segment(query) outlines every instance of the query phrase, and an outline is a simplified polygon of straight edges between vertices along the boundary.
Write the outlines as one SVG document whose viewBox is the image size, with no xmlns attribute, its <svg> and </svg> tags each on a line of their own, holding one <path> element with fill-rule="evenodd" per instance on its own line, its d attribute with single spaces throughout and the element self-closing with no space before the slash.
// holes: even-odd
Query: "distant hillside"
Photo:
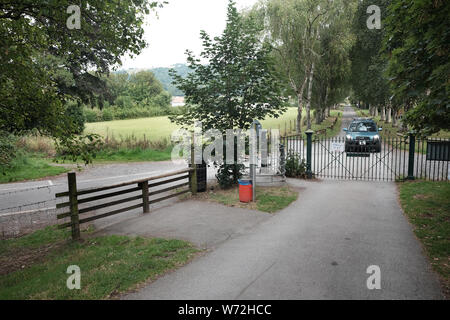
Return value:
<svg viewBox="0 0 450 320">
<path fill-rule="evenodd" d="M 171 95 L 176 96 L 184 96 L 184 92 L 175 87 L 172 83 L 173 79 L 168 72 L 170 68 L 155 68 L 151 70 L 155 76 L 162 84 L 165 90 L 167 90 Z M 185 77 L 191 72 L 187 65 L 183 64 L 176 64 L 172 67 L 180 76 Z"/>
</svg>

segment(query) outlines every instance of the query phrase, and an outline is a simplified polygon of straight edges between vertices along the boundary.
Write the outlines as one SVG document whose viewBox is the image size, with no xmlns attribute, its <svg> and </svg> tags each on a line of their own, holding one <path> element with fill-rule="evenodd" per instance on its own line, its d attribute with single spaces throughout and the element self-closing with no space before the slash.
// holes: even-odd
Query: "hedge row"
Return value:
<svg viewBox="0 0 450 320">
<path fill-rule="evenodd" d="M 116 120 L 135 119 L 140 118 L 151 117 L 164 116 L 169 114 L 170 110 L 169 108 L 155 107 L 138 107 L 123 109 L 115 107 L 108 107 L 101 110 L 95 107 L 94 109 L 88 108 L 84 108 L 84 115 L 87 123 Z"/>
</svg>

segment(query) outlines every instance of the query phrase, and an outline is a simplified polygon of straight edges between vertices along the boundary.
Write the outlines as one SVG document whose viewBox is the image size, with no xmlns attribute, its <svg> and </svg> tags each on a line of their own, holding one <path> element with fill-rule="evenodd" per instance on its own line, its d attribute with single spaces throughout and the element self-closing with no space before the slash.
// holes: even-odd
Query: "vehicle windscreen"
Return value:
<svg viewBox="0 0 450 320">
<path fill-rule="evenodd" d="M 377 132 L 377 130 L 376 126 L 374 122 L 353 122 L 350 126 L 349 131 L 354 132 Z"/>
</svg>

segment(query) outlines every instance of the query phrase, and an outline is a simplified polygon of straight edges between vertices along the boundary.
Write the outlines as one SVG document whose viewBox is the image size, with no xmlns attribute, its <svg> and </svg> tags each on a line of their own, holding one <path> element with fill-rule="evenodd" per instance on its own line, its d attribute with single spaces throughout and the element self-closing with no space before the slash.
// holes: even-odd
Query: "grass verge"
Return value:
<svg viewBox="0 0 450 320">
<path fill-rule="evenodd" d="M 0 172 L 0 183 L 5 183 L 44 178 L 44 177 L 55 176 L 69 171 L 69 169 L 59 166 L 55 166 L 50 164 L 51 160 L 49 160 L 42 158 L 38 158 L 37 155 L 33 157 L 29 157 L 24 155 L 20 155 L 19 157 L 15 159 L 8 170 L 4 172 L 5 173 Z"/>
<path fill-rule="evenodd" d="M 322 130 L 326 128 L 326 133 L 321 135 L 317 135 L 318 137 L 323 138 L 331 138 L 337 136 L 340 132 L 342 125 L 342 118 L 343 112 L 339 110 L 335 110 L 331 111 L 331 115 L 332 116 L 326 119 L 320 124 L 313 124 L 312 126 L 312 130 L 317 131 L 318 131 Z M 333 122 L 334 122 L 337 117 L 337 121 L 336 123 L 332 129 L 330 128 Z"/>
<path fill-rule="evenodd" d="M 103 150 L 97 153 L 95 158 L 93 162 L 96 163 L 121 162 L 133 162 L 156 161 L 166 161 L 171 160 L 172 147 L 167 147 L 166 149 L 162 150 L 142 149 L 138 148 L 134 149 L 129 149 L 125 148 L 117 150 Z"/>
<path fill-rule="evenodd" d="M 193 246 L 186 242 L 178 240 L 150 239 L 140 237 L 134 238 L 123 236 L 88 237 L 79 243 L 66 240 L 69 236 L 68 232 L 50 227 L 21 238 L 2 241 L 0 245 L 0 300 L 9 299 L 107 299 L 135 288 L 140 284 L 157 277 L 188 262 L 197 251 Z M 70 275 L 66 273 L 70 265 L 79 265 L 81 272 L 81 290 L 69 290 L 66 285 L 67 280 Z"/>
<path fill-rule="evenodd" d="M 328 137 L 329 138 L 334 137 L 339 134 L 342 124 L 342 119 L 343 111 L 339 110 L 331 110 L 330 117 L 327 117 L 322 123 L 318 124 L 315 123 L 315 119 L 311 119 L 311 129 L 315 132 L 320 131 L 326 129 L 326 133 L 313 135 L 318 138 L 324 138 Z M 296 135 L 295 126 L 295 119 L 287 122 L 284 127 L 280 127 L 280 131 L 281 135 Z M 307 129 L 306 125 L 302 124 L 302 128 L 301 129 L 304 140 L 306 136 L 305 132 Z M 337 117 L 337 121 L 332 130 L 331 127 Z M 306 111 L 304 111 L 302 120 L 306 118 Z"/>
<path fill-rule="evenodd" d="M 400 192 L 400 201 L 403 209 L 410 222 L 414 225 L 414 232 L 424 246 L 427 254 L 431 262 L 433 269 L 440 274 L 442 280 L 444 292 L 450 300 L 450 196 L 450 183 L 444 182 L 417 181 L 415 182 L 407 182 L 398 184 Z"/>
<path fill-rule="evenodd" d="M 225 190 L 216 188 L 207 192 L 197 195 L 197 198 L 222 204 L 226 206 L 243 208 L 247 209 L 256 210 L 269 213 L 274 213 L 283 209 L 288 206 L 298 198 L 298 192 L 287 186 L 283 187 L 256 187 L 256 202 L 245 203 L 239 202 L 239 192 L 238 187 Z"/>
</svg>

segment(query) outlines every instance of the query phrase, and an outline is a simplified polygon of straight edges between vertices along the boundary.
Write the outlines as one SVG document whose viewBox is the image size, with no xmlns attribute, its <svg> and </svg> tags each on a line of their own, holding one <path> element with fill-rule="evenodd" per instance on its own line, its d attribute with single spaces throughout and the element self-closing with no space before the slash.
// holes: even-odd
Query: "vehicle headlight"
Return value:
<svg viewBox="0 0 450 320">
<path fill-rule="evenodd" d="M 376 135 L 372 138 L 375 140 L 379 140 L 380 138 L 380 136 L 378 135 Z"/>
<path fill-rule="evenodd" d="M 346 135 L 346 139 L 348 140 L 352 140 L 353 139 L 351 135 Z"/>
</svg>

